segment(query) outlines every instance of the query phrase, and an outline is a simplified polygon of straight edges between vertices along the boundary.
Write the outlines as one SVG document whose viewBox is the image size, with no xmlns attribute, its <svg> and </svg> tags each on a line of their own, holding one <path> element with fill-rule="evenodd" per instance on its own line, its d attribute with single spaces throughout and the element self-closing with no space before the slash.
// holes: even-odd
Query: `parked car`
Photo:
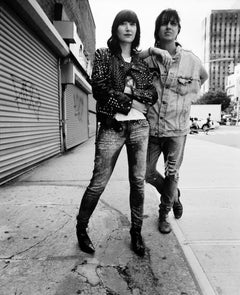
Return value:
<svg viewBox="0 0 240 295">
<path fill-rule="evenodd" d="M 229 124 L 226 125 L 239 125 L 240 119 L 235 118 L 237 117 L 232 117 L 229 123 Z"/>
<path fill-rule="evenodd" d="M 228 114 L 222 116 L 220 124 L 223 125 L 231 125 L 232 119 L 232 115 Z"/>
</svg>

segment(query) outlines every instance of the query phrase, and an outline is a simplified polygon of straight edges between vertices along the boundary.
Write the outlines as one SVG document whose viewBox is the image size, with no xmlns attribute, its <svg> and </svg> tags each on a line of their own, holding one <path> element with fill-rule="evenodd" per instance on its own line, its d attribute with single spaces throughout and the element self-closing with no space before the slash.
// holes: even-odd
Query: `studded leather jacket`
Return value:
<svg viewBox="0 0 240 295">
<path fill-rule="evenodd" d="M 92 75 L 92 86 L 93 96 L 97 101 L 97 118 L 100 122 L 106 117 L 112 117 L 117 113 L 128 114 L 131 108 L 133 98 L 134 99 L 149 106 L 153 105 L 157 99 L 157 93 L 155 88 L 152 83 L 152 76 L 150 73 L 147 63 L 139 58 L 137 54 L 133 55 L 130 64 L 124 61 L 120 54 L 114 56 L 108 48 L 96 49 Z M 131 76 L 135 84 L 132 95 L 124 94 L 125 80 L 127 76 Z"/>
</svg>

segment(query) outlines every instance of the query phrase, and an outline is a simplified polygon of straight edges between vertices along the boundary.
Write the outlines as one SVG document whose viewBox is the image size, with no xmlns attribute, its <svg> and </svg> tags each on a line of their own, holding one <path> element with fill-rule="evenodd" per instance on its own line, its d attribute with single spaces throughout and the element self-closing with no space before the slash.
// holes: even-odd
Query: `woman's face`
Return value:
<svg viewBox="0 0 240 295">
<path fill-rule="evenodd" d="M 117 31 L 117 35 L 119 39 L 120 43 L 131 43 L 134 41 L 136 34 L 137 30 L 137 26 L 136 23 L 125 21 L 119 25 Z"/>
</svg>

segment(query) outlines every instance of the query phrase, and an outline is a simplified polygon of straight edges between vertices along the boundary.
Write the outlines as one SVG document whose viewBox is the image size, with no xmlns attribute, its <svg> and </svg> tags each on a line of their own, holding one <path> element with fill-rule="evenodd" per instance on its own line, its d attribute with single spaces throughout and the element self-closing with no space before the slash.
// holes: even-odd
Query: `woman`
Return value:
<svg viewBox="0 0 240 295">
<path fill-rule="evenodd" d="M 152 82 L 151 76 L 147 65 L 143 60 L 139 58 L 137 49 L 140 41 L 140 27 L 138 17 L 133 11 L 127 10 L 123 10 L 118 13 L 114 19 L 111 32 L 112 34 L 107 43 L 108 47 L 96 50 L 92 76 L 92 85 L 93 95 L 97 102 L 97 119 L 100 125 L 96 139 L 95 162 L 93 173 L 90 183 L 85 192 L 82 199 L 77 220 L 76 232 L 80 249 L 85 252 L 92 253 L 95 251 L 94 247 L 86 231 L 89 220 L 97 204 L 99 199 L 107 184 L 112 173 L 121 150 L 125 144 L 128 156 L 130 191 L 131 227 L 130 231 L 132 248 L 137 255 L 143 256 L 145 252 L 145 248 L 141 233 L 143 218 L 144 184 L 148 138 L 149 132 L 149 125 L 145 115 L 148 107 L 154 104 L 157 99 L 157 94 Z"/>
</svg>

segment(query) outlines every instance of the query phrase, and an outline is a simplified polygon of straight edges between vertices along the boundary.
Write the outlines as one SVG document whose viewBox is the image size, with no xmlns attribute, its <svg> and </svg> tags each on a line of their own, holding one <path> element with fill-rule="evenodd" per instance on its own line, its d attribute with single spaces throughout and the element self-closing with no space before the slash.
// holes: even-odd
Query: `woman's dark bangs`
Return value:
<svg viewBox="0 0 240 295">
<path fill-rule="evenodd" d="M 124 12 L 123 12 L 121 17 L 120 18 L 120 23 L 127 21 L 127 22 L 138 23 L 138 19 L 135 13 L 131 11 L 126 11 Z"/>
</svg>

